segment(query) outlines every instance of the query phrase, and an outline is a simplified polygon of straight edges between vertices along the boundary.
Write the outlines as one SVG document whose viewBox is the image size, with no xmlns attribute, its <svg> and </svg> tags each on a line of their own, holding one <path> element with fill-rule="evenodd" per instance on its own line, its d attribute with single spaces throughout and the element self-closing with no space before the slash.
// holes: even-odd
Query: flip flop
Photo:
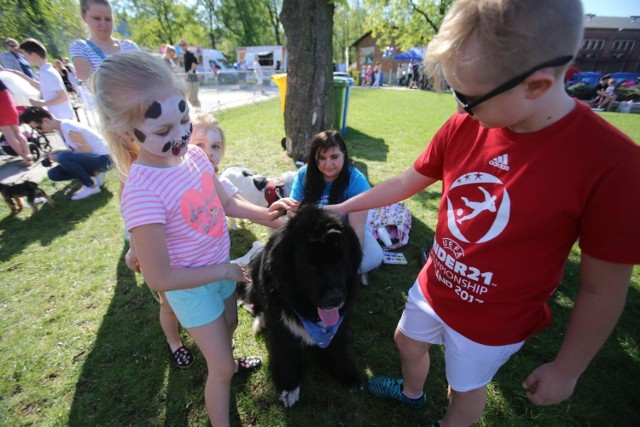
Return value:
<svg viewBox="0 0 640 427">
<path fill-rule="evenodd" d="M 256 356 L 248 356 L 246 357 L 240 357 L 236 359 L 237 369 L 235 374 L 241 374 L 250 372 L 258 368 L 263 364 L 260 358 Z"/>
<path fill-rule="evenodd" d="M 187 368 L 193 363 L 194 359 L 193 355 L 184 345 L 178 348 L 175 352 L 171 350 L 171 346 L 167 344 L 168 351 L 170 357 L 178 368 Z"/>
</svg>

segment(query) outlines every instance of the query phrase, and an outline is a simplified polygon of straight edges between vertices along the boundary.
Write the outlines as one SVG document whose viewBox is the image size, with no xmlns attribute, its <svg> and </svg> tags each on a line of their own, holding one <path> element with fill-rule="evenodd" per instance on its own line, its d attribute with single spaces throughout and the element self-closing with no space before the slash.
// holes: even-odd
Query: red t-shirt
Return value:
<svg viewBox="0 0 640 427">
<path fill-rule="evenodd" d="M 466 114 L 456 114 L 441 128 L 413 166 L 420 174 L 444 181 L 434 243 L 428 262 L 420 273 L 418 279 L 422 291 L 439 316 L 456 331 L 477 342 L 487 345 L 504 345 L 521 341 L 551 324 L 551 315 L 547 301 L 560 283 L 564 264 L 575 241 L 579 238 L 581 251 L 593 257 L 615 263 L 640 264 L 640 148 L 626 136 L 594 113 L 584 104 L 577 102 L 573 111 L 559 121 L 537 132 L 517 134 L 507 129 L 486 129 Z"/>
</svg>

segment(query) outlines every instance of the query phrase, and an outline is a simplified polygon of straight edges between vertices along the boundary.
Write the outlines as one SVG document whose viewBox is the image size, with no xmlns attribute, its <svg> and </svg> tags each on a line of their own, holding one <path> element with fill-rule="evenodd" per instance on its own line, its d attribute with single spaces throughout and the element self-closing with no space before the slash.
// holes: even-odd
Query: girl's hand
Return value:
<svg viewBox="0 0 640 427">
<path fill-rule="evenodd" d="M 236 282 L 247 283 L 252 281 L 248 275 L 246 266 L 238 264 L 232 263 L 227 264 L 227 273 L 226 277 L 230 280 Z"/>
<path fill-rule="evenodd" d="M 287 215 L 290 211 L 296 212 L 298 207 L 298 202 L 293 199 L 289 198 L 283 198 L 278 200 L 271 205 L 268 210 L 268 215 L 273 221 L 281 216 Z"/>
<path fill-rule="evenodd" d="M 341 209 L 341 205 L 339 204 L 337 205 L 323 205 L 322 208 L 323 208 L 338 215 L 342 217 L 342 216 L 346 215 L 346 212 L 343 212 L 343 209 Z"/>
<path fill-rule="evenodd" d="M 128 268 L 134 272 L 141 272 L 140 265 L 140 264 L 134 250 L 130 248 L 125 255 L 125 262 Z"/>
</svg>

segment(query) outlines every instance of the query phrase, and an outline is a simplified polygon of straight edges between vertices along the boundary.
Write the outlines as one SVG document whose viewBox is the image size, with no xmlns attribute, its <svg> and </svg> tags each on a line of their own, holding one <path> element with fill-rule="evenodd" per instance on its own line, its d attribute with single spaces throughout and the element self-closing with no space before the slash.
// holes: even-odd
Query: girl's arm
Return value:
<svg viewBox="0 0 640 427">
<path fill-rule="evenodd" d="M 214 180 L 217 192 L 223 206 L 226 215 L 233 217 L 248 219 L 255 222 L 259 221 L 270 222 L 277 219 L 288 211 L 291 202 L 280 200 L 273 203 L 268 209 L 263 207 L 257 206 L 244 200 L 240 200 L 233 197 L 229 197 L 222 185 L 214 173 Z"/>
<path fill-rule="evenodd" d="M 371 189 L 337 205 L 333 205 L 325 206 L 325 208 L 336 213 L 341 216 L 354 212 L 364 211 L 376 207 L 386 206 L 408 198 L 437 181 L 436 179 L 422 175 L 412 167 L 404 172 L 389 179 L 377 185 Z"/>
<path fill-rule="evenodd" d="M 207 266 L 188 268 L 171 268 L 164 235 L 165 228 L 164 224 L 151 224 L 136 227 L 131 230 L 131 240 L 134 244 L 136 254 L 145 280 L 152 289 L 163 292 L 167 291 L 193 288 L 223 279 L 227 279 L 238 282 L 249 282 L 250 280 L 243 268 L 236 264 L 219 264 Z"/>
</svg>

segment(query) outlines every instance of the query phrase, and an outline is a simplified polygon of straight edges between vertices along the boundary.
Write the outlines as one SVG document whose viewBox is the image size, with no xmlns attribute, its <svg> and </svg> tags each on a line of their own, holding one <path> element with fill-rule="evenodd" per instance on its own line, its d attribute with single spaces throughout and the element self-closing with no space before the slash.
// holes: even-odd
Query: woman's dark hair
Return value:
<svg viewBox="0 0 640 427">
<path fill-rule="evenodd" d="M 319 202 L 326 184 L 323 175 L 318 166 L 318 158 L 321 153 L 333 147 L 338 147 L 344 156 L 344 162 L 343 167 L 338 176 L 332 183 L 329 198 L 329 204 L 334 204 L 339 203 L 344 200 L 344 192 L 349 184 L 351 162 L 349 158 L 346 145 L 340 133 L 334 130 L 327 130 L 317 134 L 311 144 L 310 151 L 308 158 L 307 169 L 304 187 L 304 196 L 301 204 L 316 204 Z"/>
</svg>

